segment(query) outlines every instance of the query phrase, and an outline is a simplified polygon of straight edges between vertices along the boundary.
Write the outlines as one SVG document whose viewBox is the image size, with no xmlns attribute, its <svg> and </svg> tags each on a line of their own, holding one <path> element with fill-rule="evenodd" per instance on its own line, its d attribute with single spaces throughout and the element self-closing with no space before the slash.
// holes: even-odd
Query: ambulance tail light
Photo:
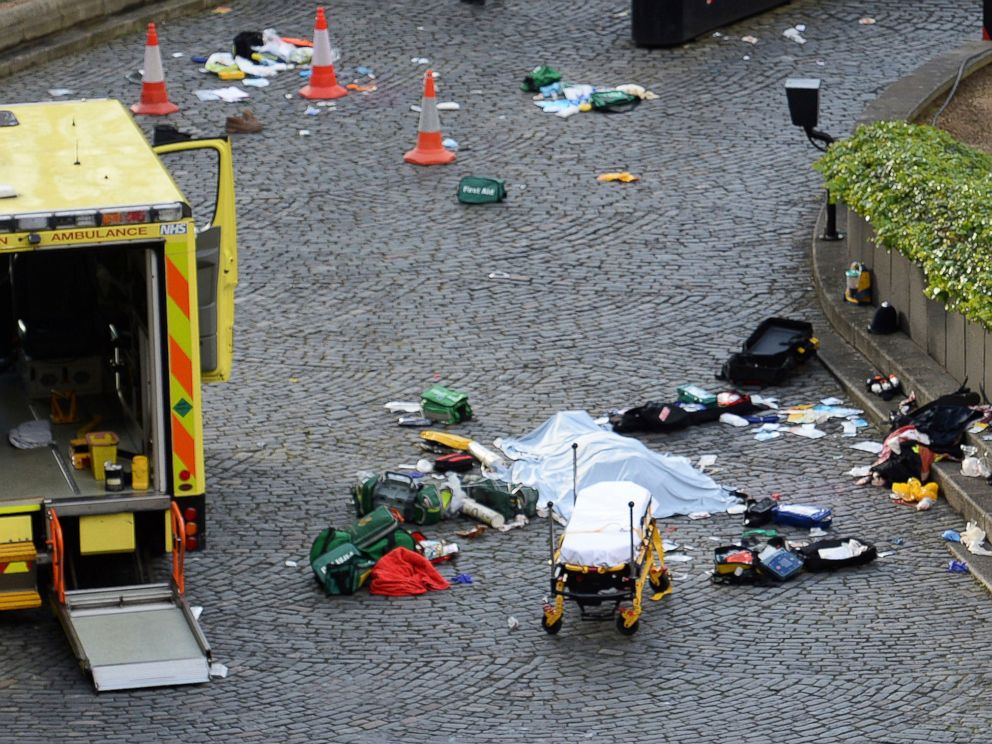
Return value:
<svg viewBox="0 0 992 744">
<path fill-rule="evenodd" d="M 180 203 L 172 203 L 170 204 L 160 204 L 152 206 L 152 220 L 156 222 L 172 222 L 180 220 L 187 216 L 184 212 L 184 205 Z"/>
<path fill-rule="evenodd" d="M 199 546 L 199 539 L 197 536 L 199 533 L 199 526 L 197 522 L 198 510 L 194 507 L 186 507 L 183 511 L 183 516 L 185 521 L 186 541 L 186 551 L 196 551 Z"/>
<path fill-rule="evenodd" d="M 142 207 L 130 207 L 125 209 L 109 210 L 102 210 L 100 213 L 100 224 L 103 226 L 109 226 L 139 224 L 150 222 L 151 207 L 144 206 Z"/>
<path fill-rule="evenodd" d="M 37 213 L 35 214 L 26 214 L 16 215 L 14 219 L 16 231 L 24 232 L 44 230 L 49 230 L 52 214 L 48 213 L 41 214 Z"/>
<path fill-rule="evenodd" d="M 58 212 L 53 215 L 52 224 L 53 229 L 67 228 L 72 227 L 93 227 L 97 226 L 97 214 L 96 210 L 88 210 L 84 211 L 64 212 Z"/>
</svg>

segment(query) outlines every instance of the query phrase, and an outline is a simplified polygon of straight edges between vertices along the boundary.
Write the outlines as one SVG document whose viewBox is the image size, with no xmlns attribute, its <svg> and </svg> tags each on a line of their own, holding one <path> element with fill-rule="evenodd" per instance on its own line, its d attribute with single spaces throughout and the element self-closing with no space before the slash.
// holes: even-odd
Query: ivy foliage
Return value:
<svg viewBox="0 0 992 744">
<path fill-rule="evenodd" d="M 851 138 L 834 143 L 813 167 L 823 175 L 832 198 L 841 200 L 874 226 L 876 243 L 889 250 L 896 250 L 923 269 L 927 278 L 926 296 L 992 330 L 992 156 L 971 148 L 937 128 L 898 121 L 884 121 L 861 126 Z"/>
</svg>

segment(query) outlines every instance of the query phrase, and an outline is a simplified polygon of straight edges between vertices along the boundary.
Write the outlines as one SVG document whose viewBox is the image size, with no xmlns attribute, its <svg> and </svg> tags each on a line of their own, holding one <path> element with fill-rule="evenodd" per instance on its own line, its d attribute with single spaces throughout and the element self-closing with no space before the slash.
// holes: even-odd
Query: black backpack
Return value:
<svg viewBox="0 0 992 744">
<path fill-rule="evenodd" d="M 690 416 L 684 409 L 675 404 L 649 402 L 641 406 L 629 409 L 613 421 L 613 428 L 616 433 L 641 432 L 665 432 L 678 430 L 686 428 L 690 423 Z"/>
<path fill-rule="evenodd" d="M 907 413 L 893 412 L 891 419 L 892 430 L 911 425 L 930 438 L 929 449 L 936 453 L 949 454 L 955 457 L 962 457 L 960 446 L 968 426 L 974 421 L 981 418 L 983 414 L 971 407 L 980 405 L 981 397 L 963 385 L 953 393 L 941 396 L 929 403 Z"/>
</svg>

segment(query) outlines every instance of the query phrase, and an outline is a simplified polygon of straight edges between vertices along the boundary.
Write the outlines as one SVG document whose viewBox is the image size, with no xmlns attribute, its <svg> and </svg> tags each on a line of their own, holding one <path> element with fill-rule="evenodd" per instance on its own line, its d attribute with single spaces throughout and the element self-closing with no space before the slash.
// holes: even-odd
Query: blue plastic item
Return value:
<svg viewBox="0 0 992 744">
<path fill-rule="evenodd" d="M 960 534 L 954 530 L 947 530 L 942 533 L 942 538 L 946 541 L 957 542 L 961 542 Z"/>
<path fill-rule="evenodd" d="M 829 528 L 832 522 L 832 510 L 828 508 L 793 504 L 777 504 L 773 509 L 772 521 L 777 524 L 806 528 L 820 528 L 825 529 Z"/>
<path fill-rule="evenodd" d="M 955 560 L 951 560 L 948 565 L 948 572 L 955 573 L 969 573 L 969 568 L 966 562 Z"/>
</svg>

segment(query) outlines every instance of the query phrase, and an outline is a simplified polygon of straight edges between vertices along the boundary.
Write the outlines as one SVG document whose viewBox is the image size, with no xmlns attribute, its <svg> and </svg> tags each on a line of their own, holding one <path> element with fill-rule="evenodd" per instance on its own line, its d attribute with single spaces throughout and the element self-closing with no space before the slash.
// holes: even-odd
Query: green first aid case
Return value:
<svg viewBox="0 0 992 744">
<path fill-rule="evenodd" d="M 421 393 L 421 409 L 426 417 L 438 422 L 453 424 L 472 419 L 472 411 L 466 394 L 450 390 L 440 385 L 435 385 Z"/>
<path fill-rule="evenodd" d="M 506 196 L 506 191 L 504 181 L 500 179 L 481 177 L 468 176 L 462 178 L 459 182 L 457 195 L 460 202 L 470 204 L 493 203 L 502 201 Z"/>
</svg>

